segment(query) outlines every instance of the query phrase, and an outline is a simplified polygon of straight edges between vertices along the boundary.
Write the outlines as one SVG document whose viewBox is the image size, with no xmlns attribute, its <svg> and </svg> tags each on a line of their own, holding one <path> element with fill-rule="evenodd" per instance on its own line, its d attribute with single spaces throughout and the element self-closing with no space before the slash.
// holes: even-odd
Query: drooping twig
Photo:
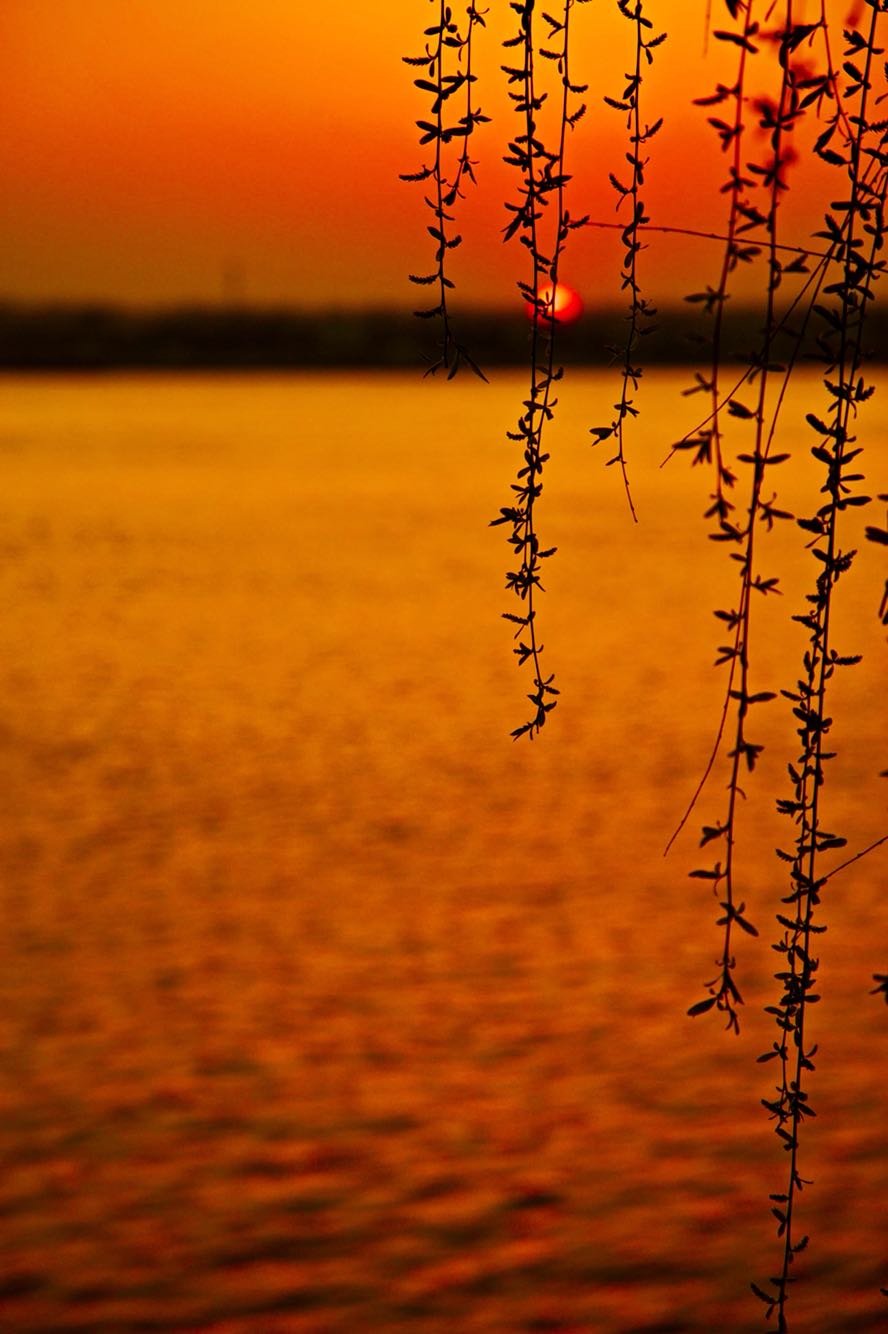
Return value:
<svg viewBox="0 0 888 1334">
<path fill-rule="evenodd" d="M 561 258 L 570 231 L 583 225 L 584 219 L 572 220 L 565 206 L 565 188 L 570 178 L 565 169 L 566 131 L 578 121 L 586 108 L 581 104 L 571 112 L 568 97 L 581 94 L 585 86 L 571 84 L 569 68 L 570 18 L 574 0 L 565 0 L 562 20 L 543 14 L 548 29 L 547 44 L 539 48 L 539 57 L 555 64 L 560 82 L 556 150 L 546 149 L 539 122 L 548 94 L 537 85 L 535 12 L 533 0 L 510 6 L 519 17 L 519 32 L 504 45 L 520 52 L 520 64 L 503 66 L 510 88 L 509 94 L 521 119 L 521 132 L 510 142 L 506 162 L 519 172 L 519 202 L 505 205 L 511 217 L 504 231 L 506 241 L 516 236 L 530 256 L 531 276 L 517 285 L 531 312 L 528 391 L 516 427 L 507 437 L 522 446 L 522 464 L 513 487 L 513 503 L 502 507 L 493 525 L 510 524 L 509 542 L 520 563 L 507 574 L 506 585 L 522 602 L 521 613 L 505 613 L 505 618 L 515 625 L 519 666 L 529 662 L 533 672 L 533 689 L 528 696 L 533 709 L 529 718 L 513 730 L 512 737 L 536 737 L 557 701 L 553 674 L 544 677 L 541 659 L 543 648 L 538 632 L 536 594 L 542 591 L 541 565 L 555 553 L 555 548 L 542 548 L 536 528 L 536 506 L 542 491 L 542 473 L 548 457 L 543 444 L 545 428 L 552 419 L 557 401 L 552 394 L 563 373 L 555 363 L 555 299 Z M 545 217 L 550 205 L 555 205 L 549 244 L 544 239 Z"/>
<path fill-rule="evenodd" d="M 618 195 L 618 209 L 624 202 L 629 206 L 630 218 L 620 226 L 624 251 L 620 289 L 629 293 L 628 329 L 623 347 L 608 349 L 621 363 L 621 392 L 619 401 L 614 406 L 615 415 L 610 424 L 590 428 L 596 444 L 615 437 L 616 453 L 607 460 L 607 466 L 619 465 L 632 519 L 638 521 L 629 481 L 626 453 L 626 421 L 638 415 L 633 399 L 644 370 L 638 363 L 637 348 L 640 339 L 653 332 L 656 326 L 651 322 L 658 313 L 650 300 L 641 293 L 637 259 L 643 247 L 642 230 L 649 222 L 641 196 L 648 159 L 644 154 L 647 145 L 663 127 L 663 117 L 642 125 L 641 98 L 643 82 L 643 61 L 650 65 L 654 58 L 652 53 L 666 38 L 666 33 L 651 34 L 652 22 L 644 15 L 642 0 L 617 0 L 619 11 L 634 24 L 635 53 L 633 71 L 629 72 L 620 98 L 604 97 L 608 105 L 626 115 L 629 144 L 625 159 L 629 165 L 628 184 L 611 171 L 610 183 Z"/>
</svg>

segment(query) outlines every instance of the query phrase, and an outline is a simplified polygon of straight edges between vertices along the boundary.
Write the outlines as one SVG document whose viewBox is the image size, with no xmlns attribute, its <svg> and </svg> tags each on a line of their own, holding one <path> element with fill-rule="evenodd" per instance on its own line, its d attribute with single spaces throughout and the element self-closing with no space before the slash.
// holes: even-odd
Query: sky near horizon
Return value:
<svg viewBox="0 0 888 1334">
<path fill-rule="evenodd" d="M 299 0 L 128 0 L 2 0 L 0 110 L 5 131 L 0 138 L 0 300 L 108 300 L 139 304 L 236 301 L 321 307 L 416 304 L 406 273 L 431 268 L 422 189 L 397 180 L 424 160 L 413 121 L 427 112 L 427 97 L 411 85 L 416 74 L 399 57 L 422 51 L 422 32 L 438 11 L 428 0 L 308 5 Z M 654 145 L 644 198 L 654 222 L 719 230 L 726 208 L 717 191 L 727 169 L 704 111 L 688 104 L 731 76 L 735 49 L 710 41 L 704 55 L 705 0 L 681 6 L 652 0 L 645 10 L 668 34 L 645 84 L 644 119 L 666 118 Z M 500 242 L 504 200 L 515 192 L 502 156 L 516 119 L 504 95 L 500 41 L 513 27 L 506 0 L 491 0 L 488 30 L 479 35 L 477 104 L 494 119 L 476 134 L 479 187 L 466 202 L 460 225 L 467 242 L 453 257 L 458 301 L 509 305 L 524 267 L 523 250 Z M 612 222 L 616 197 L 606 178 L 624 163 L 624 117 L 603 105 L 603 95 L 619 96 L 632 53 L 632 29 L 611 1 L 574 6 L 574 78 L 590 83 L 588 113 L 569 140 L 573 212 Z M 647 288 L 656 300 L 678 299 L 718 265 L 720 249 L 708 242 L 651 240 Z M 579 232 L 564 272 L 592 306 L 619 299 L 619 245 L 612 233 Z M 802 240 L 819 220 L 804 187 L 791 194 Z M 716 23 L 730 24 L 722 0 L 712 0 Z"/>
</svg>

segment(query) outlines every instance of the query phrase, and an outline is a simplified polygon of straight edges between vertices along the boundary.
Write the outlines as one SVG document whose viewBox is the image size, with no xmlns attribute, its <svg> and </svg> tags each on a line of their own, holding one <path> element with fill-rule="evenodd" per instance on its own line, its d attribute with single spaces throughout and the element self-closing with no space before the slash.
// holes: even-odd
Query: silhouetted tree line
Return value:
<svg viewBox="0 0 888 1334">
<path fill-rule="evenodd" d="M 126 369 L 191 370 L 273 370 L 327 368 L 416 368 L 420 363 L 413 316 L 409 312 L 378 309 L 309 312 L 293 309 L 187 307 L 143 310 L 101 305 L 36 306 L 0 304 L 0 368 L 9 371 L 96 371 Z M 532 330 L 520 306 L 513 311 L 472 309 L 461 314 L 461 333 L 472 346 L 483 347 L 485 366 L 525 366 Z M 625 341 L 625 311 L 614 309 L 585 315 L 559 331 L 559 357 L 568 365 L 606 368 L 615 362 L 614 346 Z M 704 318 L 697 306 L 660 310 L 657 327 L 645 341 L 645 360 L 648 365 L 696 365 L 705 359 L 706 351 L 701 341 Z M 740 306 L 725 318 L 726 348 L 740 361 L 759 330 L 760 313 Z M 868 335 L 872 355 L 879 360 L 888 356 L 888 314 L 876 311 L 869 316 Z M 813 332 L 805 351 L 814 351 Z"/>
</svg>

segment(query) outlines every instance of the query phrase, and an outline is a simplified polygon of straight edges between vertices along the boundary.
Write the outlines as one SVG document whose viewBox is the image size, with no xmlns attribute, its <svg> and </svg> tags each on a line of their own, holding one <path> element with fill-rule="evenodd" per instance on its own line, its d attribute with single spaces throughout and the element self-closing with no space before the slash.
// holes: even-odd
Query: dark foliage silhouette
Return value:
<svg viewBox="0 0 888 1334">
<path fill-rule="evenodd" d="M 744 798 L 764 748 L 756 724 L 763 706 L 792 708 L 798 742 L 777 807 L 787 822 L 786 846 L 776 852 L 786 878 L 776 917 L 777 995 L 768 1007 L 777 1035 L 758 1061 L 777 1080 L 763 1104 L 786 1155 L 786 1178 L 769 1198 L 781 1252 L 775 1275 L 751 1288 L 781 1332 L 787 1330 L 795 1259 L 810 1243 L 800 1224 L 804 1123 L 815 1114 L 808 1095 L 817 1047 L 810 1035 L 811 1008 L 819 1001 L 817 939 L 826 929 L 820 911 L 828 881 L 888 842 L 888 834 L 829 868 L 847 838 L 825 827 L 823 796 L 829 773 L 833 678 L 861 661 L 853 645 L 835 645 L 834 622 L 840 583 L 862 553 L 847 548 L 842 525 L 847 510 L 869 505 L 863 462 L 866 406 L 876 387 L 866 379 L 867 321 L 884 268 L 885 204 L 888 185 L 888 120 L 881 118 L 888 70 L 883 40 L 888 0 L 821 6 L 813 21 L 800 21 L 791 1 L 726 0 L 708 36 L 734 56 L 733 80 L 695 98 L 725 163 L 723 230 L 715 233 L 651 221 L 641 195 L 663 120 L 645 101 L 644 75 L 668 35 L 656 30 L 641 0 L 615 0 L 633 33 L 631 62 L 621 89 L 593 94 L 581 76 L 582 43 L 569 0 L 553 14 L 512 0 L 517 25 L 502 68 L 519 125 L 509 141 L 506 160 L 518 177 L 504 237 L 524 246 L 527 271 L 517 284 L 532 313 L 527 389 L 512 439 L 522 452 L 512 500 L 493 522 L 507 527 L 515 564 L 505 579 L 521 610 L 504 614 L 516 628 L 518 662 L 532 670 L 531 712 L 512 737 L 536 737 L 556 703 L 557 690 L 542 666 L 539 616 L 542 564 L 555 554 L 537 535 L 547 427 L 556 409 L 558 329 L 549 303 L 570 233 L 584 226 L 619 228 L 623 254 L 618 288 L 628 302 L 626 340 L 610 349 L 622 385 L 610 422 L 591 429 L 596 443 L 612 442 L 607 465 L 619 465 L 633 519 L 627 460 L 628 427 L 639 412 L 643 343 L 657 312 L 642 290 L 641 258 L 647 231 L 681 232 L 722 243 L 711 278 L 685 298 L 700 313 L 696 371 L 686 396 L 706 402 L 705 415 L 669 451 L 712 473 L 711 495 L 704 515 L 712 542 L 731 560 L 737 581 L 732 601 L 714 611 L 726 641 L 717 647 L 716 664 L 725 671 L 724 697 L 711 754 L 676 833 L 685 825 L 717 770 L 727 774 L 723 804 L 702 825 L 700 845 L 712 855 L 689 874 L 713 888 L 721 937 L 716 973 L 688 1014 L 716 1014 L 737 1034 L 743 998 L 736 974 L 738 940 L 759 935 L 741 896 Z M 426 202 L 435 214 L 436 272 L 418 281 L 440 284 L 440 303 L 427 313 L 444 321 L 442 363 L 452 375 L 466 357 L 450 331 L 444 260 L 461 239 L 447 231 L 463 168 L 449 193 L 443 184 L 442 153 L 455 134 L 467 139 L 480 117 L 469 110 L 456 129 L 442 118 L 442 104 L 471 77 L 443 74 L 442 54 L 448 42 L 461 53 L 480 17 L 470 5 L 462 39 L 450 8 L 442 5 L 438 24 L 426 31 L 429 79 L 416 82 L 433 96 L 435 120 L 418 122 L 437 156 L 424 175 L 437 189 Z M 808 553 L 812 578 L 803 605 L 788 612 L 808 635 L 795 680 L 786 689 L 759 679 L 755 653 L 761 604 L 782 594 L 780 573 L 768 551 L 768 535 L 777 527 L 793 526 Z M 622 165 L 608 173 L 621 215 L 616 224 L 569 213 L 568 137 L 596 105 L 623 116 L 627 138 Z M 813 346 L 823 394 L 807 413 L 811 455 L 822 471 L 814 512 L 792 515 L 777 490 L 796 462 L 779 441 L 789 381 Z M 786 209 L 804 135 L 832 178 L 822 203 L 824 225 L 810 238 L 787 234 Z M 730 367 L 724 316 L 741 268 L 762 275 L 759 330 L 739 371 Z M 868 555 L 888 544 L 888 529 L 874 522 L 866 530 Z M 872 994 L 888 999 L 887 976 L 877 973 Z M 877 614 L 888 625 L 888 581 Z"/>
</svg>

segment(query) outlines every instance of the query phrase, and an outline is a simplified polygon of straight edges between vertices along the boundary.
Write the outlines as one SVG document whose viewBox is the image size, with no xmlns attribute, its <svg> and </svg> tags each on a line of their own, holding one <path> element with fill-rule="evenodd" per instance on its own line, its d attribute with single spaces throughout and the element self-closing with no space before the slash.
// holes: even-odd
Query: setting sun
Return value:
<svg viewBox="0 0 888 1334">
<path fill-rule="evenodd" d="M 535 318 L 560 324 L 569 324 L 575 322 L 583 312 L 583 303 L 576 290 L 564 283 L 557 283 L 554 287 L 550 284 L 540 290 L 540 298 L 544 305 L 543 310 L 536 310 L 533 303 L 529 301 L 525 303 L 525 310 L 529 321 Z"/>
</svg>

